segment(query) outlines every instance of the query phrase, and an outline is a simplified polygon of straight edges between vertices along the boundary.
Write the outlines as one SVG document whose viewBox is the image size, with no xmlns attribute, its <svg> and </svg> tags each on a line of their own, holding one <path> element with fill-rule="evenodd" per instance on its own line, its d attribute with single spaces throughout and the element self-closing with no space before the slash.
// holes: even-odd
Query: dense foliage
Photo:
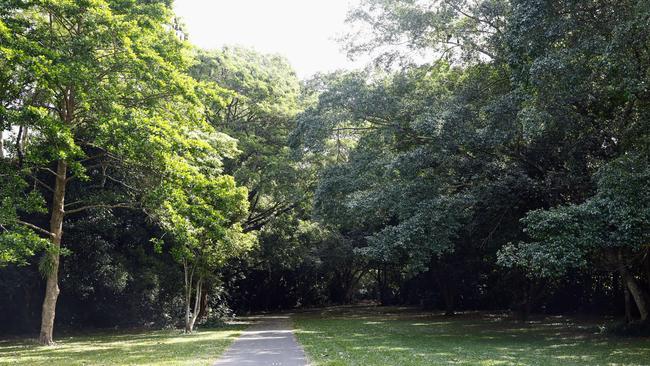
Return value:
<svg viewBox="0 0 650 366">
<path fill-rule="evenodd" d="M 51 343 L 55 309 L 57 324 L 71 326 L 128 326 L 180 324 L 184 316 L 185 330 L 234 312 L 377 300 L 383 304 L 410 303 L 452 312 L 461 309 L 514 309 L 524 318 L 532 311 L 609 313 L 647 320 L 650 285 L 650 33 L 650 4 L 635 0 L 498 0 L 364 1 L 348 15 L 352 33 L 343 41 L 351 56 L 369 52 L 377 61 L 365 70 L 335 72 L 300 81 L 284 58 L 235 47 L 206 51 L 191 48 L 167 1 L 86 0 L 4 1 L 0 7 L 0 241 L 0 332 L 34 332 L 41 321 L 41 342 Z"/>
<path fill-rule="evenodd" d="M 591 306 L 600 299 L 626 294 L 628 320 L 631 316 L 630 293 L 643 321 L 647 316 L 646 296 L 649 284 L 647 179 L 648 159 L 648 45 L 647 22 L 650 10 L 644 1 L 476 1 L 448 0 L 424 2 L 368 0 L 350 14 L 350 21 L 369 31 L 354 34 L 348 40 L 350 53 L 373 52 L 378 64 L 398 65 L 396 71 L 334 74 L 311 83 L 319 98 L 301 114 L 295 143 L 304 150 L 319 154 L 336 144 L 339 158 L 322 171 L 314 201 L 316 217 L 345 236 L 359 238 L 353 252 L 375 268 L 382 302 L 443 299 L 448 313 L 456 307 L 486 307 L 517 306 L 524 317 L 531 309 L 558 303 L 551 296 L 579 288 L 581 292 L 557 311 Z M 413 54 L 435 57 L 435 62 L 416 65 Z"/>
</svg>

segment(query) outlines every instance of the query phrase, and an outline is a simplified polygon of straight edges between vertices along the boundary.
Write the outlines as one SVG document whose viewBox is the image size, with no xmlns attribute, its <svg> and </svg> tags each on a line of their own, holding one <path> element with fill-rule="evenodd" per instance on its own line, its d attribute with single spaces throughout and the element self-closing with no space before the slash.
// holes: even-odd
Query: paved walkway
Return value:
<svg viewBox="0 0 650 366">
<path fill-rule="evenodd" d="M 258 366 L 308 366 L 305 354 L 302 348 L 298 343 L 293 333 L 289 316 L 267 316 L 260 318 L 258 323 L 243 331 L 240 337 L 234 341 L 228 349 L 213 366 L 251 365 Z"/>
</svg>

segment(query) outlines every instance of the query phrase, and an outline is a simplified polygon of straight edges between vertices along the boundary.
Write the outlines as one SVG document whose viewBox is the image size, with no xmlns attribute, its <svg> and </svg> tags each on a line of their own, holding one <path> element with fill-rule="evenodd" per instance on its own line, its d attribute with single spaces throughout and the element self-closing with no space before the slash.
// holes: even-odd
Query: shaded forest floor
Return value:
<svg viewBox="0 0 650 366">
<path fill-rule="evenodd" d="M 160 365 L 168 366 L 195 365 L 212 365 L 245 326 L 244 324 L 230 324 L 223 327 L 206 330 L 200 330 L 190 335 L 186 335 L 177 330 L 154 331 L 131 333 L 110 333 L 58 338 L 56 347 L 41 347 L 33 341 L 0 341 L 0 365 L 36 366 L 41 365 L 55 366 L 60 365 Z"/>
<path fill-rule="evenodd" d="M 293 317 L 297 336 L 307 352 L 313 366 L 356 365 L 563 365 L 650 365 L 650 338 L 624 338 L 601 334 L 596 323 L 576 321 L 566 317 L 550 317 L 524 323 L 511 320 L 499 315 L 480 313 L 467 313 L 452 317 L 424 312 L 409 308 L 387 307 L 342 307 L 297 314 Z"/>
</svg>

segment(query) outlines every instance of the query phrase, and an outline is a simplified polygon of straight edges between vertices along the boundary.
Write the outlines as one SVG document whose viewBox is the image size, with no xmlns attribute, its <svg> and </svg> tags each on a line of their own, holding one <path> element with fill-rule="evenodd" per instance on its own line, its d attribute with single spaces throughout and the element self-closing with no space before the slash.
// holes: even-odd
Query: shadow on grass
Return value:
<svg viewBox="0 0 650 366">
<path fill-rule="evenodd" d="M 300 314 L 295 317 L 297 335 L 311 358 L 314 366 L 323 365 L 432 365 L 453 364 L 476 365 L 592 365 L 597 364 L 650 365 L 650 339 L 627 339 L 604 336 L 593 331 L 596 327 L 592 324 L 579 324 L 562 317 L 551 317 L 527 323 L 514 322 L 495 314 L 468 313 L 452 317 L 422 312 L 415 309 L 367 307 L 327 309 L 319 313 Z"/>
</svg>

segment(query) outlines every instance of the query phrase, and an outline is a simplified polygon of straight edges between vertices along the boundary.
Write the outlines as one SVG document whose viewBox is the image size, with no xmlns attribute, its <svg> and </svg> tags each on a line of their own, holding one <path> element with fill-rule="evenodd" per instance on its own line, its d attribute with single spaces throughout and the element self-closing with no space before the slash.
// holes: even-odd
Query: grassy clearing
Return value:
<svg viewBox="0 0 650 366">
<path fill-rule="evenodd" d="M 358 365 L 398 365 L 402 366 L 429 365 L 650 365 L 650 339 L 618 338 L 597 334 L 598 328 L 592 324 L 578 323 L 563 317 L 552 317 L 523 324 L 494 315 L 476 313 L 447 317 L 405 308 L 345 307 L 295 315 L 294 320 L 297 336 L 307 352 L 313 366 Z"/>
<path fill-rule="evenodd" d="M 45 365 L 49 366 L 64 365 L 161 365 L 169 366 L 193 365 L 211 365 L 226 348 L 238 335 L 244 325 L 235 324 L 216 329 L 198 331 L 190 335 L 185 335 L 176 330 L 115 334 L 100 334 L 59 338 L 55 347 L 45 347 L 36 345 L 34 341 L 0 341 L 0 365 L 28 365 L 32 366 Z"/>
</svg>

